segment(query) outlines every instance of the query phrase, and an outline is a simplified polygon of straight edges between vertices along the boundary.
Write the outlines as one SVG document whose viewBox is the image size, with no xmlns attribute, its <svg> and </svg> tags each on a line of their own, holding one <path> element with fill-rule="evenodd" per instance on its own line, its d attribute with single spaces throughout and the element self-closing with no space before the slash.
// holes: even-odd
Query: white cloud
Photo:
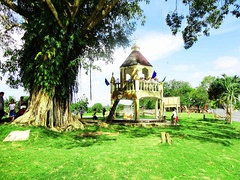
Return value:
<svg viewBox="0 0 240 180">
<path fill-rule="evenodd" d="M 182 49 L 183 45 L 183 41 L 181 36 L 173 36 L 170 34 L 164 34 L 157 32 L 152 31 L 149 31 L 145 32 L 141 32 L 141 38 L 137 39 L 137 43 L 140 48 L 141 53 L 143 54 L 145 58 L 147 58 L 149 62 L 152 62 L 163 58 L 169 55 L 174 52 L 178 51 L 178 50 Z"/>
<path fill-rule="evenodd" d="M 181 72 L 186 71 L 193 70 L 194 69 L 194 65 L 193 65 L 181 64 L 183 65 L 178 65 L 173 67 L 172 69 L 175 71 L 183 71 Z"/>
<path fill-rule="evenodd" d="M 192 74 L 192 77 L 196 79 L 202 79 L 206 76 L 205 73 L 201 72 L 196 72 Z"/>
<path fill-rule="evenodd" d="M 219 58 L 215 60 L 213 64 L 214 64 L 214 68 L 216 69 L 223 70 L 235 70 L 237 67 L 237 65 L 239 70 L 240 60 L 238 58 L 234 57 L 226 56 L 222 56 L 224 57 L 219 57 Z"/>
</svg>

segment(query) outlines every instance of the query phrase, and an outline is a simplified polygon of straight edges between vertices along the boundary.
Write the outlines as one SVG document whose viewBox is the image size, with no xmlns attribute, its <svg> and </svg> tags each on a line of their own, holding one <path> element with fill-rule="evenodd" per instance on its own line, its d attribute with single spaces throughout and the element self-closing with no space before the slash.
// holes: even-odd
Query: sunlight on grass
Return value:
<svg viewBox="0 0 240 180">
<path fill-rule="evenodd" d="M 29 140 L 20 142 L 1 142 L 0 145 L 1 152 L 0 157 L 0 179 L 89 179 L 129 179 L 142 180 L 151 179 L 155 180 L 166 179 L 240 179 L 240 153 L 238 153 L 240 146 L 240 123 L 235 122 L 231 125 L 227 124 L 223 121 L 213 119 L 212 115 L 207 115 L 205 120 L 202 114 L 192 114 L 190 119 L 187 114 L 182 114 L 180 118 L 180 126 L 152 127 L 130 127 L 121 125 L 111 125 L 109 129 L 99 128 L 96 126 L 90 126 L 75 132 L 68 132 L 60 133 L 49 131 L 43 128 L 14 126 L 6 124 L 0 126 L 0 138 L 3 140 L 11 131 L 31 129 Z M 161 132 L 168 132 L 173 140 L 172 145 L 161 143 Z"/>
</svg>

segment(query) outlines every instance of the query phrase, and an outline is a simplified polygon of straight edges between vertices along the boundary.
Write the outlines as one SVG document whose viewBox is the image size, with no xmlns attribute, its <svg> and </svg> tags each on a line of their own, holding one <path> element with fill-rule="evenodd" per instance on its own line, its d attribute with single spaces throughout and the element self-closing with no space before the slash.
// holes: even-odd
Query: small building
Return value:
<svg viewBox="0 0 240 180">
<path fill-rule="evenodd" d="M 154 114 L 156 119 L 163 120 L 163 83 L 156 78 L 152 77 L 153 73 L 153 67 L 141 53 L 139 50 L 140 49 L 135 43 L 132 47 L 132 51 L 130 54 L 120 67 L 120 79 L 115 79 L 114 74 L 113 74 L 110 82 L 111 88 L 110 92 L 111 94 L 111 107 L 115 110 L 118 103 L 121 99 L 132 100 L 134 103 L 134 120 L 139 121 L 140 119 L 140 113 L 139 100 L 142 98 L 152 98 L 155 102 L 155 112 Z"/>
</svg>

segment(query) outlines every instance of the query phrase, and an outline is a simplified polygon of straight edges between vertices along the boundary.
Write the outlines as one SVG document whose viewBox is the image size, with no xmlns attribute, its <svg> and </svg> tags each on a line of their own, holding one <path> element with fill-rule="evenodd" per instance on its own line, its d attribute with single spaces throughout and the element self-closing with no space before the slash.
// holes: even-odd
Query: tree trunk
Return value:
<svg viewBox="0 0 240 180">
<path fill-rule="evenodd" d="M 114 115 L 115 111 L 120 100 L 118 97 L 114 102 L 114 103 L 110 111 L 109 115 L 107 119 L 107 122 L 110 122 L 111 125 Z"/>
<path fill-rule="evenodd" d="M 226 112 L 226 120 L 228 124 L 231 124 L 232 122 L 232 113 L 231 106 L 229 109 L 229 105 L 227 105 Z"/>
<path fill-rule="evenodd" d="M 69 99 L 57 99 L 50 96 L 46 93 L 43 92 L 42 89 L 38 91 L 36 88 L 31 95 L 28 107 L 25 113 L 14 121 L 13 123 L 26 124 L 30 124 L 36 126 L 41 126 L 48 127 L 52 129 L 66 129 L 70 126 L 75 129 L 81 128 L 82 130 L 83 126 L 82 123 L 77 119 L 73 117 L 70 108 L 70 103 Z"/>
<path fill-rule="evenodd" d="M 229 119 L 230 117 L 229 124 L 232 124 L 232 113 L 233 109 L 232 100 L 232 95 L 230 98 L 230 115 Z"/>
</svg>

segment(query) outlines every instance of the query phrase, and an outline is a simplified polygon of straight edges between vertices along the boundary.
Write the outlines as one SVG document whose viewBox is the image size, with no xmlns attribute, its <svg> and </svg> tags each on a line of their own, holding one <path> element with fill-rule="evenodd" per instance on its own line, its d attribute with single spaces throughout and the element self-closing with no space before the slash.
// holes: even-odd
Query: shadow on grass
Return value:
<svg viewBox="0 0 240 180">
<path fill-rule="evenodd" d="M 27 142 L 41 147 L 73 149 L 73 148 L 86 147 L 103 144 L 104 143 L 117 141 L 119 135 L 113 135 L 114 133 L 118 133 L 128 138 L 136 138 L 156 136 L 160 137 L 161 132 L 166 132 L 170 134 L 172 138 L 180 138 L 190 140 L 197 140 L 203 142 L 219 143 L 225 146 L 231 146 L 235 143 L 240 140 L 240 123 L 230 125 L 221 120 L 208 119 L 202 120 L 204 119 L 182 119 L 179 126 L 151 127 L 139 127 L 135 126 L 115 125 L 111 125 L 109 129 L 101 128 L 95 126 L 87 127 L 83 130 L 72 132 L 65 132 L 61 133 L 48 130 L 42 127 L 29 127 L 31 130 L 30 138 Z M 0 131 L 7 135 L 10 132 L 16 128 L 18 129 L 20 128 L 4 125 L 0 125 Z M 6 135 L 2 135 L 2 139 L 3 137 Z"/>
<path fill-rule="evenodd" d="M 155 135 L 160 136 L 161 132 L 165 132 L 169 133 L 172 137 L 182 138 L 190 140 L 194 139 L 203 142 L 219 143 L 225 146 L 229 146 L 234 145 L 234 141 L 236 140 L 240 140 L 240 128 L 237 128 L 233 125 L 226 124 L 223 120 L 208 119 L 202 120 L 204 119 L 187 119 L 185 120 L 181 120 L 181 124 L 178 126 L 151 127 L 139 127 L 117 126 L 116 125 L 115 130 L 121 132 L 119 133 L 125 134 L 132 138 L 145 137 L 152 135 Z"/>
<path fill-rule="evenodd" d="M 64 132 L 62 133 L 50 131 L 46 129 L 43 129 L 42 134 L 42 138 L 48 139 L 49 143 L 48 142 L 48 146 L 56 148 L 61 148 L 70 149 L 82 147 L 88 147 L 94 145 L 98 145 L 108 141 L 115 141 L 116 137 L 109 136 L 104 134 L 100 133 L 99 129 L 97 126 L 93 126 L 82 130 L 70 132 Z M 55 139 L 54 140 L 54 141 L 51 140 Z"/>
<path fill-rule="evenodd" d="M 232 125 L 226 124 L 225 121 L 219 120 L 208 119 L 204 120 L 200 119 L 199 120 L 182 122 L 184 123 L 178 127 L 174 127 L 168 128 L 168 132 L 174 136 L 177 137 L 189 139 L 189 140 L 194 139 L 204 142 L 220 143 L 225 146 L 229 146 L 234 145 L 234 140 L 240 140 L 240 132 Z"/>
<path fill-rule="evenodd" d="M 152 122 L 152 124 L 145 127 L 139 126 L 131 126 L 119 125 L 115 125 L 115 130 L 122 134 L 124 134 L 131 138 L 138 138 L 145 137 L 153 135 L 158 136 L 160 136 L 161 132 L 165 131 L 166 133 L 166 129 L 170 130 L 175 128 L 177 127 L 168 127 L 170 126 L 164 127 L 159 127 L 155 126 Z"/>
</svg>

